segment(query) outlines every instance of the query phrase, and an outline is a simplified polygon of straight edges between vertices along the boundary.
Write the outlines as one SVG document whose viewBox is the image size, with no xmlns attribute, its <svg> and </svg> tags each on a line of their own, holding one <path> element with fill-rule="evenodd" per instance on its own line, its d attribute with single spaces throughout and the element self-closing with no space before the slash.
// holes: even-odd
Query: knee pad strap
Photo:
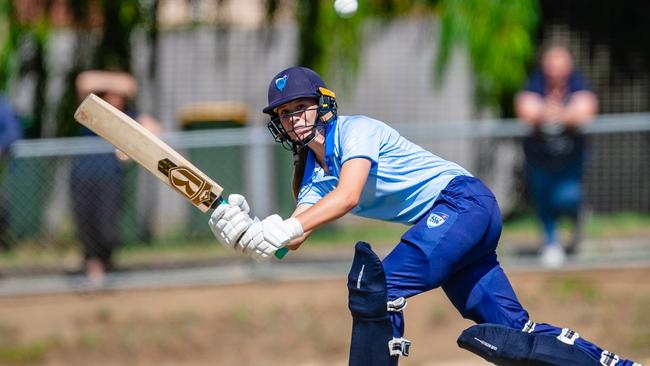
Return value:
<svg viewBox="0 0 650 366">
<path fill-rule="evenodd" d="M 408 357 L 411 344 L 411 342 L 404 338 L 394 338 L 388 342 L 389 352 L 391 356 L 401 356 Z"/>
<path fill-rule="evenodd" d="M 387 311 L 390 312 L 399 312 L 405 309 L 407 305 L 407 302 L 404 297 L 401 297 L 387 302 Z"/>
</svg>

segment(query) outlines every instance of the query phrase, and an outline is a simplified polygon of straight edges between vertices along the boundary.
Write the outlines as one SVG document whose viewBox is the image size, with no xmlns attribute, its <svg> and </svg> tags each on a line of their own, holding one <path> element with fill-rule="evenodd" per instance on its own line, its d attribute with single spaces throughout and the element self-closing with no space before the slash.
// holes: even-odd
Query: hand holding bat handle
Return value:
<svg viewBox="0 0 650 366">
<path fill-rule="evenodd" d="M 283 247 L 275 251 L 273 254 L 278 260 L 282 260 L 289 252 L 289 248 Z M 217 207 L 219 205 L 228 205 L 228 201 L 221 196 L 215 200 L 213 207 Z M 235 245 L 236 239 L 231 238 L 232 243 L 225 246 Z M 246 208 L 245 207 L 245 212 L 248 213 L 248 204 L 244 203 Z M 231 204 L 238 206 L 237 202 Z M 242 200 L 245 202 L 245 199 L 241 195 Z M 211 226 L 213 225 L 212 221 L 213 219 L 210 220 Z M 232 194 L 229 198 L 233 198 Z M 217 235 L 217 239 L 220 237 Z M 217 234 L 215 231 L 215 236 Z"/>
</svg>

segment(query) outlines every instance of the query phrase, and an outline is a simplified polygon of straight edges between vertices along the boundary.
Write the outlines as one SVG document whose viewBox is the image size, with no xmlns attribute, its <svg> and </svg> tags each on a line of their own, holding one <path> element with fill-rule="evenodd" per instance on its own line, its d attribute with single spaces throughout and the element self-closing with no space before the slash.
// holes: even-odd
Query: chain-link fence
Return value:
<svg viewBox="0 0 650 366">
<path fill-rule="evenodd" d="M 78 264 L 82 243 L 87 246 L 86 251 L 101 253 L 103 245 L 148 246 L 153 252 L 173 243 L 178 246 L 216 246 L 206 222 L 208 217 L 188 204 L 174 192 L 133 163 L 117 161 L 111 146 L 99 138 L 84 137 L 80 138 L 25 140 L 16 143 L 4 170 L 2 215 L 4 256 L 3 267 L 12 266 L 12 255 L 34 256 L 17 262 L 17 269 L 26 266 L 32 269 L 72 268 Z M 294 203 L 290 193 L 291 155 L 273 142 L 261 127 L 168 133 L 162 137 L 224 187 L 226 193 L 243 193 L 248 197 L 255 215 L 262 216 L 277 212 L 284 216 L 290 214 Z M 645 114 L 602 116 L 588 128 L 592 151 L 586 178 L 586 200 L 594 211 L 605 213 L 621 211 L 648 213 L 650 208 L 650 115 Z M 459 162 L 488 183 L 497 195 L 506 213 L 519 205 L 523 195 L 519 174 L 523 158 L 520 144 L 526 130 L 515 121 L 468 121 L 448 124 L 399 125 L 398 129 L 408 138 L 447 159 Z"/>
</svg>

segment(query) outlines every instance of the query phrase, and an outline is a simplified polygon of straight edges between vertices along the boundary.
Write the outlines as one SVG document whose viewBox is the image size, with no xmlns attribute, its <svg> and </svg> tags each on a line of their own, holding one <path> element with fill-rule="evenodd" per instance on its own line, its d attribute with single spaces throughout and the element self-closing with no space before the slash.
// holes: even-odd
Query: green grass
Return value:
<svg viewBox="0 0 650 366">
<path fill-rule="evenodd" d="M 172 264 L 196 261 L 218 261 L 225 258 L 243 258 L 236 254 L 226 250 L 213 238 L 188 239 L 176 233 L 170 237 L 150 243 L 142 243 L 134 242 L 123 245 L 117 252 L 117 262 L 122 266 L 138 266 Z M 377 248 L 384 248 L 394 246 L 408 227 L 404 225 L 366 220 L 358 220 L 351 223 L 347 221 L 344 225 L 329 225 L 314 232 L 301 249 L 300 253 L 309 253 L 340 249 L 350 248 L 358 241 L 367 241 Z M 13 250 L 0 253 L 0 270 L 22 270 L 26 268 L 45 270 L 77 269 L 81 260 L 77 243 L 66 241 L 57 241 L 48 246 L 32 241 L 17 244 Z M 621 213 L 606 215 L 596 215 L 590 218 L 586 226 L 586 238 L 644 237 L 650 235 L 650 215 L 635 213 Z M 523 242 L 537 245 L 540 235 L 538 221 L 530 215 L 504 222 L 501 243 Z M 560 224 L 561 235 L 566 235 L 570 232 L 571 224 L 563 220 Z"/>
<path fill-rule="evenodd" d="M 47 349 L 46 345 L 40 342 L 36 342 L 28 345 L 6 345 L 0 346 L 0 363 L 7 364 L 17 364 L 32 363 L 43 360 Z"/>
<path fill-rule="evenodd" d="M 562 302 L 573 301 L 582 301 L 588 303 L 594 303 L 600 298 L 600 294 L 595 284 L 591 280 L 580 277 L 566 276 L 562 276 L 562 277 L 549 279 L 547 285 L 548 290 L 547 293 L 554 297 L 558 301 Z"/>
<path fill-rule="evenodd" d="M 20 365 L 30 363 L 35 363 L 43 360 L 50 345 L 55 343 L 52 341 L 36 341 L 22 344 L 19 340 L 19 329 L 0 323 L 0 364 L 5 365 Z"/>
</svg>

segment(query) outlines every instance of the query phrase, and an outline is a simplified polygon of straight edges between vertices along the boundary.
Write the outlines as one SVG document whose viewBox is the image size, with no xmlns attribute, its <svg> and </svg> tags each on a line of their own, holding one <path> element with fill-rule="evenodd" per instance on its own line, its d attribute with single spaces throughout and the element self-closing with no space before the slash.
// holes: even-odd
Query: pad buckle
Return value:
<svg viewBox="0 0 650 366">
<path fill-rule="evenodd" d="M 404 338 L 394 338 L 388 342 L 390 356 L 400 356 L 408 357 L 411 344 L 411 341 Z"/>
<path fill-rule="evenodd" d="M 524 326 L 522 330 L 523 332 L 530 333 L 534 332 L 536 325 L 536 323 L 531 320 L 528 320 L 526 324 Z"/>
<path fill-rule="evenodd" d="M 399 312 L 406 308 L 407 304 L 407 303 L 404 297 L 401 297 L 387 302 L 387 311 L 390 312 Z"/>
<path fill-rule="evenodd" d="M 613 366 L 617 364 L 620 359 L 619 356 L 613 353 L 606 350 L 603 350 L 602 354 L 601 352 L 600 364 L 604 366 Z"/>
</svg>

